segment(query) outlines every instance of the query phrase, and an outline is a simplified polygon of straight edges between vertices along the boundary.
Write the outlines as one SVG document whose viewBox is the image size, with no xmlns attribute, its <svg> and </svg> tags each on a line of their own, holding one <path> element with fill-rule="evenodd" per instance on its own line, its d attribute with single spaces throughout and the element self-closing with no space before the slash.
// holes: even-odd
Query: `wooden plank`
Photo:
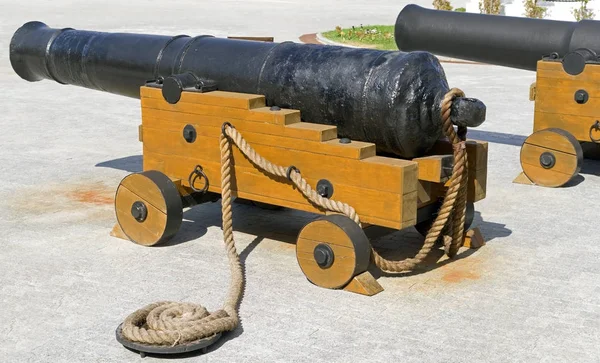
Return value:
<svg viewBox="0 0 600 363">
<path fill-rule="evenodd" d="M 273 163 L 283 166 L 294 165 L 299 168 L 305 177 L 322 178 L 327 179 L 336 184 L 344 184 L 359 185 L 365 189 L 370 189 L 400 194 L 406 194 L 417 190 L 417 163 L 406 160 L 387 158 L 376 156 L 360 160 L 356 160 L 329 155 L 324 155 L 272 146 L 253 144 L 252 147 L 263 157 Z M 195 143 L 188 143 L 181 137 L 181 133 L 152 128 L 144 125 L 144 149 L 165 155 L 175 155 L 188 156 L 207 162 L 220 162 L 219 140 L 214 137 L 197 136 Z M 241 153 L 235 146 L 232 151 L 238 167 L 255 168 Z M 181 175 L 168 175 L 183 179 Z"/>
<path fill-rule="evenodd" d="M 580 89 L 585 89 L 591 98 L 599 98 L 598 92 L 600 91 L 600 85 L 596 82 L 587 79 L 581 80 L 577 80 L 569 79 L 565 77 L 557 78 L 544 77 L 538 75 L 534 84 L 536 91 L 536 98 L 539 93 L 538 90 L 538 86 L 545 90 L 549 94 L 552 88 L 557 94 L 559 90 L 564 90 L 570 92 L 570 100 L 575 102 L 573 97 L 575 92 Z"/>
<path fill-rule="evenodd" d="M 467 155 L 469 163 L 469 169 L 474 170 L 487 169 L 488 153 L 488 142 L 471 139 L 466 140 Z M 430 155 L 453 155 L 452 144 L 446 140 L 438 140 L 427 154 Z"/>
<path fill-rule="evenodd" d="M 332 180 L 334 187 L 333 199 L 347 203 L 355 208 L 362 221 L 391 228 L 400 229 L 413 225 L 416 218 L 417 201 L 416 192 L 410 193 L 404 195 L 362 188 L 360 184 L 344 185 Z M 270 178 L 253 167 L 240 166 L 241 155 L 234 155 L 235 168 L 232 188 L 237 196 L 246 199 L 317 213 L 322 212 L 310 204 L 299 191 L 294 189 L 289 181 L 284 178 Z M 188 177 L 190 173 L 197 164 L 201 164 L 210 181 L 209 191 L 220 194 L 220 163 L 213 160 L 204 160 L 200 158 L 175 155 L 162 155 L 144 146 L 144 170 L 154 169 L 159 170 L 172 177 L 181 179 L 184 186 L 188 186 Z M 310 185 L 314 187 L 319 178 L 309 178 L 304 175 Z M 204 185 L 200 183 L 196 186 L 200 188 Z"/>
<path fill-rule="evenodd" d="M 144 98 L 141 98 L 141 104 L 143 108 L 147 108 L 182 113 L 187 113 L 215 117 L 215 116 L 229 118 L 273 124 L 274 125 L 287 125 L 301 122 L 300 111 L 294 110 L 283 109 L 276 111 L 272 111 L 267 107 L 256 108 L 248 110 L 243 109 L 220 106 L 190 103 L 180 101 L 176 104 L 170 104 L 163 100 L 154 98 Z"/>
<path fill-rule="evenodd" d="M 246 110 L 264 107 L 266 106 L 265 97 L 261 95 L 219 91 L 214 91 L 205 93 L 195 92 L 182 92 L 180 102 L 189 103 L 227 107 Z M 149 87 L 145 86 L 140 89 L 141 98 L 150 98 L 164 101 L 161 88 Z"/>
<path fill-rule="evenodd" d="M 149 127 L 161 128 L 173 131 L 181 130 L 185 124 L 202 125 L 220 128 L 224 122 L 229 122 L 235 126 L 240 132 L 252 132 L 262 134 L 280 136 L 297 139 L 302 139 L 314 141 L 327 141 L 337 138 L 337 127 L 333 126 L 316 124 L 301 122 L 283 127 L 266 123 L 257 124 L 257 122 L 240 119 L 221 116 L 211 116 L 197 115 L 189 113 L 183 113 L 145 108 L 142 108 L 142 116 L 143 124 Z"/>
<path fill-rule="evenodd" d="M 582 87 L 579 85 L 573 84 L 566 86 L 560 87 L 549 84 L 542 84 L 538 81 L 536 89 L 536 93 L 535 112 L 541 112 L 553 114 L 572 115 L 591 117 L 600 117 L 600 96 L 599 98 L 600 88 L 596 91 L 594 97 L 594 90 L 588 90 L 589 98 L 587 102 L 583 104 L 577 103 L 574 99 L 575 92 Z"/>
<path fill-rule="evenodd" d="M 600 65 L 587 64 L 583 72 L 578 75 L 570 75 L 563 70 L 562 63 L 560 62 L 538 61 L 537 66 L 537 77 L 544 78 L 564 79 L 568 80 L 579 81 L 593 82 L 595 83 L 600 82 Z"/>
<path fill-rule="evenodd" d="M 453 162 L 453 155 L 433 155 L 424 157 L 411 159 L 418 163 L 418 176 L 419 180 L 433 182 L 444 183 L 452 176 Z"/>
<path fill-rule="evenodd" d="M 276 145 L 282 148 L 311 152 L 317 154 L 330 155 L 359 160 L 374 156 L 376 155 L 376 144 L 360 142 L 354 142 L 347 144 L 339 143 L 340 139 L 335 139 L 324 142 L 300 139 L 274 135 L 264 134 L 246 131 L 240 131 L 246 141 L 252 145 L 266 145 L 264 146 Z M 151 118 L 145 118 L 146 128 L 165 132 L 178 133 L 182 135 L 182 131 L 186 124 L 182 123 L 178 125 L 173 123 Z M 198 135 L 205 137 L 219 138 L 221 134 L 221 127 L 206 126 L 201 123 L 192 123 Z M 180 136 L 182 143 L 184 137 Z"/>
<path fill-rule="evenodd" d="M 578 141 L 590 141 L 589 129 L 600 117 L 600 111 L 598 116 L 591 116 L 571 115 L 548 113 L 537 111 L 534 114 L 534 132 L 548 128 L 559 128 L 567 131 L 573 135 Z M 591 136 L 600 137 L 600 133 L 594 131 Z"/>
<path fill-rule="evenodd" d="M 469 178 L 467 186 L 467 201 L 474 203 L 483 199 L 485 199 L 486 195 L 487 181 L 487 169 L 480 169 L 478 170 L 469 170 L 468 178 Z M 445 188 L 450 185 L 450 180 L 443 186 L 440 184 L 431 184 L 432 191 L 431 192 L 432 196 L 438 196 L 443 197 L 445 194 Z"/>
</svg>

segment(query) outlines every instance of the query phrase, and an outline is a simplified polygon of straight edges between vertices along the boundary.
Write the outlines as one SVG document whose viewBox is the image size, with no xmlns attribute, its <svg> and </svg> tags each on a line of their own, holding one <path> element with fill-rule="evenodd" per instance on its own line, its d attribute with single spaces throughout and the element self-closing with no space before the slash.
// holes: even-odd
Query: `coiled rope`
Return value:
<svg viewBox="0 0 600 363">
<path fill-rule="evenodd" d="M 228 295 L 221 309 L 210 314 L 205 307 L 196 304 L 166 301 L 151 304 L 130 314 L 122 324 L 122 333 L 125 338 L 133 342 L 154 345 L 172 346 L 209 339 L 222 332 L 234 330 L 239 325 L 238 307 L 243 291 L 244 278 L 239 256 L 236 249 L 233 235 L 232 220 L 231 171 L 232 157 L 231 142 L 237 146 L 242 153 L 260 169 L 272 175 L 289 179 L 305 198 L 322 210 L 344 214 L 361 226 L 360 220 L 354 208 L 345 203 L 322 197 L 308 183 L 301 175 L 300 171 L 292 166 L 286 168 L 272 163 L 262 157 L 252 148 L 232 125 L 225 123 L 220 137 L 221 167 L 222 224 L 224 242 L 229 262 L 231 277 Z M 464 97 L 464 93 L 459 89 L 453 88 L 444 96 L 441 107 L 443 131 L 453 145 L 454 165 L 451 179 L 440 210 L 427 235 L 423 247 L 414 257 L 400 261 L 387 260 L 372 249 L 372 261 L 382 270 L 388 272 L 399 272 L 411 270 L 422 263 L 444 230 L 448 231 L 444 237 L 446 253 L 451 257 L 456 254 L 463 240 L 464 226 L 466 209 L 467 157 L 465 143 L 467 127 L 458 127 L 458 132 L 455 131 L 450 116 L 452 102 L 455 97 Z"/>
</svg>

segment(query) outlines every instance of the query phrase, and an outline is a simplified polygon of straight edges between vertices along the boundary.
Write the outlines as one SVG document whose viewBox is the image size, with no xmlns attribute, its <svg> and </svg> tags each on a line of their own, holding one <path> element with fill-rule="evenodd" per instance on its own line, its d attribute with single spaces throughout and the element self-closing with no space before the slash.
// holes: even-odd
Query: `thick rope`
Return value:
<svg viewBox="0 0 600 363">
<path fill-rule="evenodd" d="M 130 341 L 152 345 L 158 345 L 173 346 L 203 339 L 208 339 L 219 333 L 233 330 L 239 325 L 239 318 L 237 308 L 242 297 L 244 280 L 243 272 L 238 254 L 235 247 L 232 224 L 231 171 L 231 146 L 227 137 L 221 136 L 220 142 L 221 154 L 221 182 L 223 231 L 224 241 L 230 266 L 231 280 L 228 296 L 221 310 L 210 313 L 203 306 L 189 303 L 173 302 L 159 302 L 151 304 L 129 315 L 122 325 L 123 336 Z"/>
<path fill-rule="evenodd" d="M 450 116 L 452 102 L 455 97 L 464 97 L 464 93 L 460 89 L 453 88 L 443 98 L 441 109 L 443 129 L 444 133 L 453 146 L 454 166 L 449 186 L 444 197 L 443 202 L 433 223 L 428 232 L 422 247 L 414 257 L 398 261 L 386 260 L 373 249 L 373 260 L 380 269 L 387 272 L 402 272 L 412 270 L 423 262 L 435 245 L 448 221 L 452 215 L 451 236 L 444 236 L 444 241 L 448 256 L 453 257 L 461 246 L 463 241 L 464 226 L 466 209 L 467 158 L 465 141 L 466 129 L 459 130 L 460 138 L 455 131 Z"/>
</svg>

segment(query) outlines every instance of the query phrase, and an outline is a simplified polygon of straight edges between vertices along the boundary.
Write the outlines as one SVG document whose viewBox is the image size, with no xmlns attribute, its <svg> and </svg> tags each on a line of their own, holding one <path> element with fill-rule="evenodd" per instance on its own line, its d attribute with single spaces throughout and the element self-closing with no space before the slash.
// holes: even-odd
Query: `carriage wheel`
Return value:
<svg viewBox="0 0 600 363">
<path fill-rule="evenodd" d="M 167 241 L 175 235 L 181 226 L 183 214 L 183 209 L 181 197 L 177 188 L 167 176 L 158 171 L 151 170 L 140 173 L 131 174 L 124 178 L 117 189 L 115 200 L 115 206 L 117 222 L 126 236 L 132 241 L 140 245 L 151 246 Z"/>
<path fill-rule="evenodd" d="M 524 173 L 531 181 L 537 185 L 548 187 L 560 187 L 572 180 L 580 171 L 583 160 L 583 152 L 580 144 L 575 137 L 568 132 L 564 130 L 556 128 L 550 128 L 535 132 L 526 139 L 521 149 L 520 159 L 522 168 Z"/>
<path fill-rule="evenodd" d="M 296 249 L 297 260 L 303 273 L 314 284 L 326 288 L 335 289 L 344 287 L 357 275 L 366 271 L 369 264 L 371 250 L 369 241 L 362 228 L 349 218 L 343 215 L 327 215 L 307 224 L 300 232 L 297 240 Z"/>
</svg>

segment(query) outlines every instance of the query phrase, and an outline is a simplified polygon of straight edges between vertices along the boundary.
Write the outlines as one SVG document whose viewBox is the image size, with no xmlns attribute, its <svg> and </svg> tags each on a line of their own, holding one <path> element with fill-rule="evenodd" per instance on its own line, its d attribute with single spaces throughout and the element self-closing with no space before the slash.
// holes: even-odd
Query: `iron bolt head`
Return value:
<svg viewBox="0 0 600 363">
<path fill-rule="evenodd" d="M 134 218 L 135 219 L 139 222 L 143 222 L 147 217 L 148 212 L 146 206 L 143 202 L 139 201 L 135 201 L 137 202 L 134 202 L 131 208 L 131 213 Z"/>
<path fill-rule="evenodd" d="M 576 102 L 580 104 L 583 104 L 587 102 L 589 97 L 588 93 L 584 90 L 577 90 L 574 97 Z"/>
<path fill-rule="evenodd" d="M 551 153 L 549 152 L 545 152 L 540 155 L 540 165 L 544 168 L 548 169 L 552 168 L 555 164 L 556 160 L 555 156 Z"/>
<path fill-rule="evenodd" d="M 326 185 L 322 184 L 317 186 L 317 193 L 322 197 L 327 197 L 329 193 L 329 187 Z"/>
<path fill-rule="evenodd" d="M 320 244 L 316 246 L 313 252 L 314 259 L 321 268 L 327 268 L 332 265 L 334 260 L 334 256 L 333 251 L 329 245 L 325 244 Z"/>
</svg>

